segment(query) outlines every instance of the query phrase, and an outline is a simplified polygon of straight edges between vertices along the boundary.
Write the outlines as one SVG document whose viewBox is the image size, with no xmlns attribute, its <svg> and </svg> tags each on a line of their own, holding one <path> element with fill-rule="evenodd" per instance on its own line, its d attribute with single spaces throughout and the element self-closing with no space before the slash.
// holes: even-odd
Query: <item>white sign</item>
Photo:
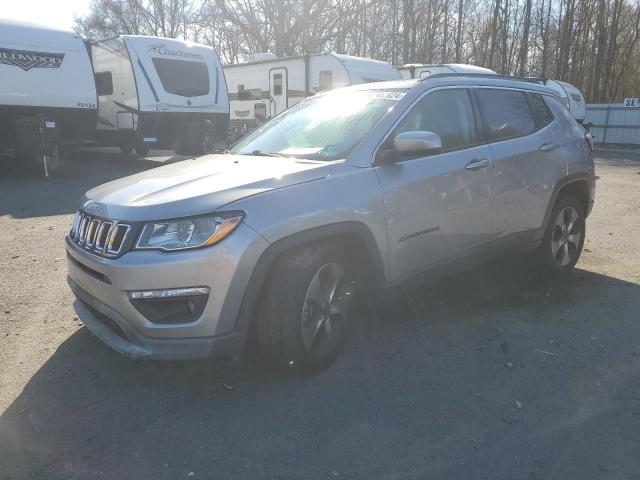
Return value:
<svg viewBox="0 0 640 480">
<path fill-rule="evenodd" d="M 624 101 L 624 106 L 627 107 L 633 107 L 640 106 L 637 98 L 626 98 Z"/>
</svg>

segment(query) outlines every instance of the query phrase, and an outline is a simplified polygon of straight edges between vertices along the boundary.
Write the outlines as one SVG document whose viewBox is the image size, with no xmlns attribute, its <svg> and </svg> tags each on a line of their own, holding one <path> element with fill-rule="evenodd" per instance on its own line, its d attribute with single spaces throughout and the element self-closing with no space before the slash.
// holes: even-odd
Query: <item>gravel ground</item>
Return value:
<svg viewBox="0 0 640 480">
<path fill-rule="evenodd" d="M 66 283 L 64 239 L 81 192 L 104 181 L 158 165 L 158 160 L 127 161 L 104 152 L 81 155 L 90 159 L 72 161 L 63 177 L 49 180 L 21 172 L 0 181 L 0 480 L 17 479 L 230 478 L 539 479 L 640 479 L 640 153 L 604 151 L 597 154 L 598 187 L 595 210 L 589 219 L 585 250 L 574 274 L 563 280 L 547 280 L 530 274 L 525 263 L 509 261 L 441 281 L 435 286 L 410 290 L 357 325 L 343 355 L 332 368 L 314 377 L 302 378 L 277 374 L 250 360 L 238 372 L 232 392 L 224 388 L 222 368 L 212 362 L 172 363 L 133 362 L 117 354 L 91 336 L 75 317 Z"/>
</svg>

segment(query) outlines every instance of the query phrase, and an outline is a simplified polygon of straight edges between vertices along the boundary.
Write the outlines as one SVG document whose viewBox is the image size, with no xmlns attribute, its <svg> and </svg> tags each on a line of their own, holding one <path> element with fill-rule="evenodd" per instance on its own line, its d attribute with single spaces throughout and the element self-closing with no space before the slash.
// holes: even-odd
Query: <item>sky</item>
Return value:
<svg viewBox="0 0 640 480">
<path fill-rule="evenodd" d="M 90 0 L 0 0 L 0 18 L 25 21 L 64 28 L 72 28 L 74 19 L 74 16 L 82 16 L 88 14 Z"/>
</svg>

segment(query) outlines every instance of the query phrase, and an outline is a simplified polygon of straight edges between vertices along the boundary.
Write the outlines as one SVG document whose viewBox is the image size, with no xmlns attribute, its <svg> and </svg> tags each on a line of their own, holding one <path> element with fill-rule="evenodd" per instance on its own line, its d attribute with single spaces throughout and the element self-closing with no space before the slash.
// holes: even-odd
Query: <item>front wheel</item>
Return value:
<svg viewBox="0 0 640 480">
<path fill-rule="evenodd" d="M 559 199 L 551 213 L 540 250 L 542 264 L 550 274 L 560 274 L 565 273 L 573 269 L 579 258 L 583 247 L 585 236 L 585 213 L 583 205 L 576 197 L 571 196 Z"/>
<path fill-rule="evenodd" d="M 267 284 L 257 315 L 257 338 L 261 354 L 275 366 L 306 372 L 317 372 L 329 366 L 336 357 L 345 339 L 352 314 L 352 297 L 355 285 L 353 269 L 341 248 L 332 245 L 302 247 L 277 262 Z"/>
</svg>

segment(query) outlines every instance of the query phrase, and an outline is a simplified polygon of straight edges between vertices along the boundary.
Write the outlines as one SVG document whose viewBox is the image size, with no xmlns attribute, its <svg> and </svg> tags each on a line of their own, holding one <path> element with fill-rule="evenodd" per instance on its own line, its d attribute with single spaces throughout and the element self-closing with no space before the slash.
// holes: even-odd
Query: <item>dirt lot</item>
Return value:
<svg viewBox="0 0 640 480">
<path fill-rule="evenodd" d="M 568 279 L 551 281 L 529 274 L 525 264 L 511 261 L 442 281 L 433 288 L 412 290 L 357 326 L 343 356 L 328 372 L 306 379 L 276 374 L 251 361 L 241 368 L 231 392 L 223 388 L 220 367 L 211 363 L 137 363 L 118 355 L 92 337 L 73 314 L 72 296 L 66 285 L 64 239 L 81 192 L 104 181 L 158 165 L 158 161 L 127 161 L 102 153 L 74 162 L 66 177 L 49 181 L 21 173 L 0 181 L 0 479 L 240 478 L 577 479 L 640 479 L 640 153 L 608 151 L 599 153 L 597 202 L 588 224 L 586 247 L 576 271 Z"/>
</svg>

